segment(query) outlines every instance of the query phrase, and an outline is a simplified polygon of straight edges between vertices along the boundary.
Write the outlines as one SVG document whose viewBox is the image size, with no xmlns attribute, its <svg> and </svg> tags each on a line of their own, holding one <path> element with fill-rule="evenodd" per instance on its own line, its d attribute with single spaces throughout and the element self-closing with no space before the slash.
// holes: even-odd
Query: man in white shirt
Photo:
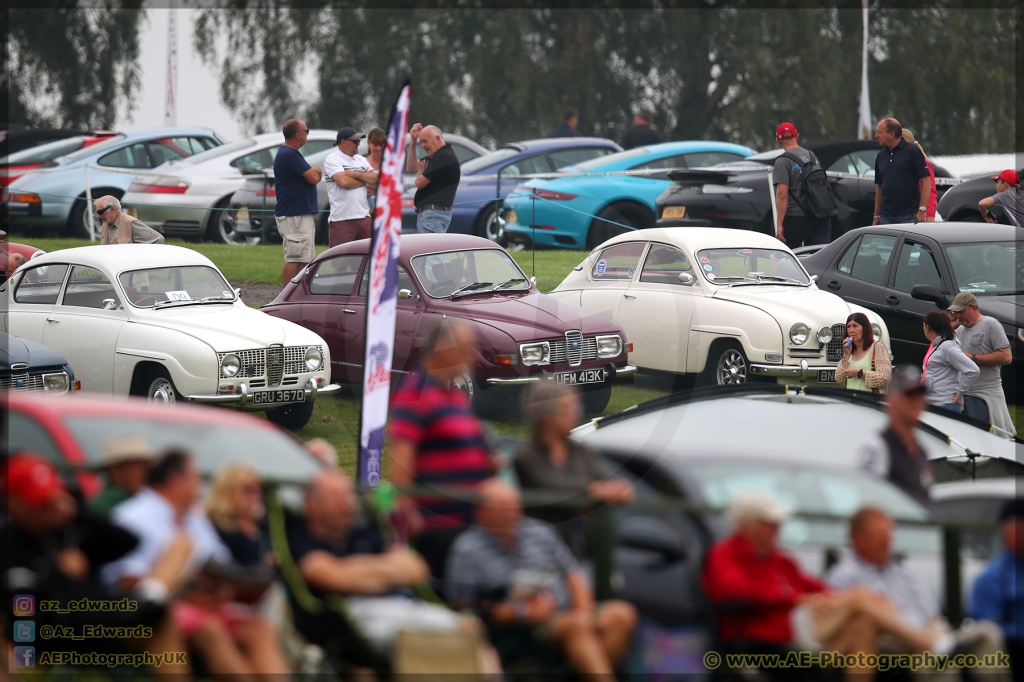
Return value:
<svg viewBox="0 0 1024 682">
<path fill-rule="evenodd" d="M 181 451 L 170 451 L 152 467 L 147 477 L 147 486 L 112 510 L 111 521 L 138 536 L 139 543 L 135 550 L 103 568 L 102 580 L 128 590 L 140 583 L 146 583 L 158 567 L 167 563 L 165 555 L 189 552 L 184 571 L 185 578 L 198 577 L 206 563 L 231 564 L 233 558 L 197 501 L 202 481 L 190 455 Z M 171 610 L 177 630 L 194 651 L 199 654 L 214 677 L 241 675 L 287 673 L 288 667 L 275 628 L 257 613 L 223 599 L 223 591 L 213 584 L 213 589 L 194 589 L 173 602 Z M 198 583 L 204 587 L 212 584 L 204 578 Z"/>
<path fill-rule="evenodd" d="M 371 237 L 372 223 L 367 198 L 367 187 L 376 188 L 379 175 L 362 155 L 357 154 L 358 143 L 365 136 L 346 126 L 339 131 L 336 140 L 338 149 L 327 156 L 324 162 L 324 180 L 327 184 L 330 207 L 329 224 L 329 247 Z"/>
</svg>

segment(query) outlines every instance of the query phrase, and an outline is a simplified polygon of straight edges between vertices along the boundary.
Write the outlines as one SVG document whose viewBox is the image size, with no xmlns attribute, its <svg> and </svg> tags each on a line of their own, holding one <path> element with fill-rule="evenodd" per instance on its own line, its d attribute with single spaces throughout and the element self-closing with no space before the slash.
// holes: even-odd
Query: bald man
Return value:
<svg viewBox="0 0 1024 682">
<path fill-rule="evenodd" d="M 164 244 L 164 236 L 139 220 L 123 212 L 120 202 L 116 197 L 105 195 L 95 201 L 96 218 L 100 221 L 101 226 L 100 245 L 117 244 Z"/>
<path fill-rule="evenodd" d="M 418 173 L 415 182 L 417 190 L 414 197 L 414 203 L 417 216 L 417 233 L 445 233 L 450 225 L 455 195 L 461 179 L 461 173 L 459 161 L 451 145 L 445 143 L 440 129 L 435 126 L 415 123 L 410 131 L 411 142 L 408 148 L 406 171 Z M 415 147 L 417 140 L 427 155 L 425 159 L 417 160 Z"/>
<path fill-rule="evenodd" d="M 480 486 L 474 525 L 459 536 L 452 548 L 447 575 L 449 601 L 457 608 L 478 607 L 493 630 L 521 626 L 529 627 L 538 638 L 560 649 L 576 672 L 613 680 L 613 667 L 627 652 L 637 618 L 635 608 L 627 602 L 612 599 L 596 606 L 587 578 L 569 550 L 551 526 L 541 521 L 524 517 L 520 495 L 516 489 L 497 479 L 491 479 Z"/>
<path fill-rule="evenodd" d="M 25 264 L 26 260 L 20 253 L 12 253 L 7 260 L 5 270 L 7 278 L 10 278 L 13 274 L 20 266 Z"/>
<path fill-rule="evenodd" d="M 351 479 L 337 468 L 328 468 L 308 486 L 304 499 L 305 519 L 288 524 L 286 531 L 289 549 L 301 576 L 312 595 L 321 601 L 333 593 L 346 597 L 348 612 L 377 657 L 376 661 L 346 647 L 352 643 L 342 614 L 329 608 L 316 613 L 308 612 L 289 590 L 296 627 L 305 638 L 331 652 L 338 652 L 350 664 L 372 666 L 388 657 L 398 633 L 405 630 L 476 633 L 480 626 L 475 619 L 464 617 L 446 608 L 395 594 L 398 589 L 416 587 L 427 580 L 429 573 L 425 560 L 407 546 L 386 544 L 376 528 L 360 519 L 358 499 Z M 491 650 L 484 648 L 481 653 L 490 663 L 481 665 L 494 673 L 497 659 Z"/>
</svg>

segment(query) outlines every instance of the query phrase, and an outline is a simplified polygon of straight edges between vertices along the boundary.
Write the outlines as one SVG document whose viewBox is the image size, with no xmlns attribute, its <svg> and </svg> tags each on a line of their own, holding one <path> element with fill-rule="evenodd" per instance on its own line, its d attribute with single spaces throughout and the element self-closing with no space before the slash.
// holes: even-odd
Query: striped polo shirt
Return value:
<svg viewBox="0 0 1024 682">
<path fill-rule="evenodd" d="M 491 476 L 489 457 L 481 423 L 472 411 L 470 403 L 460 391 L 451 389 L 421 371 L 406 376 L 392 397 L 389 431 L 391 441 L 402 440 L 414 443 L 416 450 L 416 470 L 415 481 L 417 485 L 474 486 Z M 471 504 L 443 498 L 419 498 L 416 502 L 423 517 L 425 529 L 453 528 L 470 522 L 472 508 Z"/>
</svg>

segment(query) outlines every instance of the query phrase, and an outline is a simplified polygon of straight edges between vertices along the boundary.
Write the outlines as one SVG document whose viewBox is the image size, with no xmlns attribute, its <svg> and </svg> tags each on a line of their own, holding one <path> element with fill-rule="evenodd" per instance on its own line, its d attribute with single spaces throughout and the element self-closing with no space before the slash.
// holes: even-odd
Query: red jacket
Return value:
<svg viewBox="0 0 1024 682">
<path fill-rule="evenodd" d="M 715 606 L 732 607 L 719 613 L 719 635 L 725 641 L 753 641 L 785 645 L 792 643 L 793 635 L 789 615 L 802 594 L 821 592 L 828 589 L 825 583 L 801 571 L 795 561 L 776 550 L 766 555 L 759 554 L 747 540 L 734 535 L 714 544 L 707 557 L 703 574 L 704 587 Z"/>
</svg>

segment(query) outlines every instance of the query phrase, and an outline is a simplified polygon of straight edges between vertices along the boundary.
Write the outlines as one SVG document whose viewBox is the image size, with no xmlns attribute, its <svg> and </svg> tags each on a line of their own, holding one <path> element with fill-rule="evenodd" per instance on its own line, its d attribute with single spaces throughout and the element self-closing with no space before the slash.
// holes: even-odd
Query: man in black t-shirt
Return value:
<svg viewBox="0 0 1024 682">
<path fill-rule="evenodd" d="M 622 148 L 627 150 L 648 145 L 657 144 L 661 142 L 661 137 L 658 132 L 653 129 L 653 112 L 647 108 L 641 108 L 634 120 L 634 126 L 624 136 L 621 143 Z"/>
<path fill-rule="evenodd" d="M 407 172 L 416 172 L 414 204 L 417 215 L 417 233 L 445 233 L 451 221 L 455 196 L 461 177 L 460 163 L 452 147 L 444 142 L 440 129 L 433 125 L 423 126 L 417 122 L 410 131 L 411 140 L 408 150 L 406 168 Z M 415 150 L 417 139 L 428 157 L 417 161 Z"/>
<path fill-rule="evenodd" d="M 920 148 L 904 140 L 902 126 L 895 118 L 887 117 L 878 122 L 875 137 L 883 148 L 876 157 L 874 179 L 876 186 L 873 221 L 872 225 L 924 223 L 932 185 L 929 171 Z"/>
</svg>

